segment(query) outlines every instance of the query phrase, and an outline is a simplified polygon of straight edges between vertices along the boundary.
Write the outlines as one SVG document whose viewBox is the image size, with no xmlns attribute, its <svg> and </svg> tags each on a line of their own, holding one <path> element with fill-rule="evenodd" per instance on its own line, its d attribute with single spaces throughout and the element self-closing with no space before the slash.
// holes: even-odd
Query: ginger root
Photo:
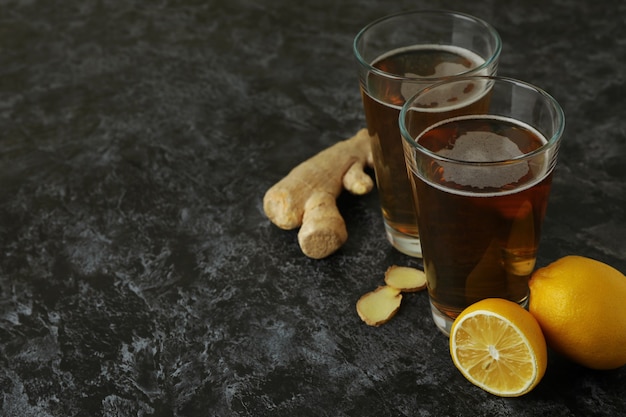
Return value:
<svg viewBox="0 0 626 417">
<path fill-rule="evenodd" d="M 366 129 L 361 129 L 356 135 L 348 139 L 338 142 L 298 165 L 266 192 L 263 202 L 265 214 L 278 227 L 289 230 L 299 227 L 298 240 L 301 249 L 308 257 L 319 259 L 329 256 L 344 244 L 348 236 L 344 220 L 337 207 L 336 200 L 344 188 L 353 194 L 362 195 L 371 191 L 374 185 L 372 178 L 364 170 L 366 166 L 372 166 L 370 139 Z"/>
</svg>

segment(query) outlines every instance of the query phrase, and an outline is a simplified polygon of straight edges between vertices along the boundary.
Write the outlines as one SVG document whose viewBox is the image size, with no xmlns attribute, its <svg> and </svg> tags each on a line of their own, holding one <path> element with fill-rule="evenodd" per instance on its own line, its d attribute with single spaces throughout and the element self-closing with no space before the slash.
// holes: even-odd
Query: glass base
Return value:
<svg viewBox="0 0 626 417">
<path fill-rule="evenodd" d="M 413 236 L 402 233 L 394 229 L 390 226 L 385 223 L 385 230 L 387 238 L 394 248 L 403 253 L 410 256 L 420 258 L 422 257 L 421 245 L 418 237 Z"/>
<path fill-rule="evenodd" d="M 436 308 L 434 304 L 429 300 L 430 305 L 431 309 L 432 318 L 435 324 L 440 331 L 444 334 L 449 337 L 451 329 L 454 319 L 453 319 Z M 529 299 L 527 296 L 523 301 L 519 302 L 520 306 L 521 306 L 527 310 L 528 306 Z"/>
<path fill-rule="evenodd" d="M 449 336 L 450 332 L 454 319 L 448 316 L 437 309 L 431 301 L 430 302 L 431 312 L 433 321 L 439 330 L 447 336 Z"/>
</svg>

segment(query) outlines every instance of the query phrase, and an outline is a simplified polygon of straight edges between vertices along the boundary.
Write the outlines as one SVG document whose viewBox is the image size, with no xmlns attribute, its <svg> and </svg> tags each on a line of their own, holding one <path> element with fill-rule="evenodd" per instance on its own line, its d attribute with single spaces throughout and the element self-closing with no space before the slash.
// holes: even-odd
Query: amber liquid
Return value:
<svg viewBox="0 0 626 417">
<path fill-rule="evenodd" d="M 479 66 L 485 61 L 471 52 L 460 48 L 430 45 L 395 51 L 376 61 L 371 65 L 388 73 L 415 76 L 424 78 L 409 83 L 371 73 L 367 80 L 367 85 L 362 85 L 361 90 L 368 130 L 371 140 L 377 185 L 383 216 L 387 225 L 400 232 L 412 236 L 418 237 L 417 222 L 411 187 L 405 166 L 402 140 L 399 129 L 398 119 L 400 110 L 405 101 L 422 88 L 429 84 L 428 77 L 453 76 Z"/>
<path fill-rule="evenodd" d="M 466 170 L 460 167 L 431 160 L 426 171 L 419 174 L 412 172 L 411 177 L 414 183 L 422 248 L 431 302 L 443 313 L 454 319 L 466 307 L 482 298 L 499 297 L 523 304 L 528 296 L 528 279 L 534 268 L 542 222 L 545 215 L 552 175 L 550 165 L 539 156 L 532 160 L 508 167 L 493 168 L 483 167 Z M 450 156 L 456 150 L 483 147 L 491 161 L 510 158 L 511 154 L 493 155 L 501 142 L 508 140 L 506 148 L 525 154 L 542 146 L 546 141 L 538 132 L 513 120 L 488 116 L 468 116 L 446 121 L 419 137 L 417 142 L 433 151 Z M 488 137 L 489 141 L 476 145 L 471 142 L 481 142 L 481 138 Z M 478 160 L 488 157 L 478 152 Z M 464 157 L 456 154 L 455 159 Z M 470 158 L 477 158 L 476 152 Z"/>
</svg>

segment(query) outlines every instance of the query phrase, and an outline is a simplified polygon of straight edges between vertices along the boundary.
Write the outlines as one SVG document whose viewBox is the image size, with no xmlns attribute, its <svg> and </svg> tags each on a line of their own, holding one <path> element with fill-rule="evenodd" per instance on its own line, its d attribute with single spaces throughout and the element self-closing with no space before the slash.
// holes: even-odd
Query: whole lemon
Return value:
<svg viewBox="0 0 626 417">
<path fill-rule="evenodd" d="M 529 311 L 535 316 L 545 336 L 549 347 L 577 363 L 593 369 L 613 369 L 626 365 L 626 277 L 621 272 L 606 264 L 589 258 L 578 256 L 566 256 L 543 268 L 536 270 L 529 281 L 530 292 Z"/>
</svg>

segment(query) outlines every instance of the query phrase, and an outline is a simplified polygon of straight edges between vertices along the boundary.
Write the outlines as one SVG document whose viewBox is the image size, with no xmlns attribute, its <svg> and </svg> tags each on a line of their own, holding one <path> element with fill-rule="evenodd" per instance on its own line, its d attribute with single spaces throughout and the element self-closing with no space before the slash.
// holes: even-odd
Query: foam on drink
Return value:
<svg viewBox="0 0 626 417">
<path fill-rule="evenodd" d="M 499 121 L 508 126 L 513 126 L 520 131 L 530 132 L 534 137 L 541 141 L 532 148 L 523 150 L 519 149 L 521 145 L 510 138 L 489 130 L 470 130 L 462 132 L 456 137 L 451 137 L 447 139 L 451 145 L 435 150 L 435 153 L 447 159 L 438 161 L 438 165 L 443 168 L 438 181 L 433 181 L 423 177 L 429 184 L 439 189 L 461 195 L 466 195 L 486 197 L 514 193 L 530 187 L 539 182 L 546 173 L 547 167 L 544 162 L 538 169 L 527 161 L 521 160 L 517 162 L 498 164 L 498 162 L 510 161 L 520 159 L 527 153 L 546 143 L 545 137 L 532 127 L 513 119 L 490 115 L 470 115 L 445 120 L 438 123 L 429 128 L 418 137 L 423 138 L 428 132 L 452 125 L 461 125 L 466 121 L 470 120 L 474 123 L 481 119 L 487 122 Z M 492 192 L 475 192 L 481 190 L 498 189 Z M 451 183 L 461 187 L 449 187 Z M 512 187 L 505 187 L 511 184 L 517 184 Z"/>
<path fill-rule="evenodd" d="M 458 138 L 453 148 L 449 150 L 445 149 L 439 152 L 440 155 L 456 160 L 476 162 L 488 162 L 514 158 L 523 154 L 515 144 L 507 138 L 490 132 L 468 132 Z M 529 167 L 525 164 L 516 164 L 498 169 L 498 175 L 494 175 L 493 170 L 487 170 L 482 167 L 477 168 L 464 166 L 460 167 L 453 163 L 440 163 L 444 168 L 443 177 L 445 181 L 454 182 L 460 185 L 482 188 L 491 187 L 498 188 L 517 181 L 528 173 Z"/>
<path fill-rule="evenodd" d="M 374 93 L 380 89 L 379 83 L 389 83 L 388 79 L 380 82 L 375 76 L 368 82 L 369 88 L 375 91 L 368 94 L 371 98 L 387 106 L 400 110 L 404 102 L 416 94 L 427 85 L 445 77 L 455 76 L 469 72 L 485 63 L 485 59 L 468 49 L 450 45 L 415 45 L 396 49 L 383 54 L 373 61 L 372 66 L 384 71 L 407 79 L 401 81 L 398 93 L 379 95 Z M 486 68 L 471 75 L 489 75 L 488 69 Z M 398 58 L 403 56 L 408 57 L 405 62 Z M 392 62 L 396 67 L 390 68 L 388 62 Z M 385 90 L 389 87 L 384 85 Z M 458 61 L 450 60 L 452 58 Z"/>
</svg>

